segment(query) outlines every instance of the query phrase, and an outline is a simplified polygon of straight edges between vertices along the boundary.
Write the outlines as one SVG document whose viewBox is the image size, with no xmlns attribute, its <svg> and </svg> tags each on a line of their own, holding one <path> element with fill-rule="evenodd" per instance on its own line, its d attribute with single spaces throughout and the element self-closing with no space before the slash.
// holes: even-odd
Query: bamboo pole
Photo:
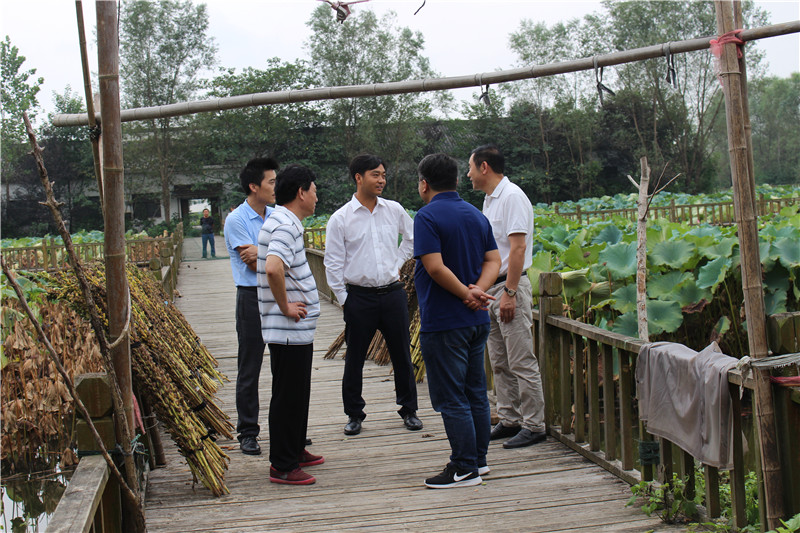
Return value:
<svg viewBox="0 0 800 533">
<path fill-rule="evenodd" d="M 94 169 L 100 201 L 101 214 L 105 214 L 104 204 L 103 187 L 99 144 L 101 139 L 98 132 L 91 83 L 85 34 L 85 27 L 81 0 L 76 0 L 76 10 L 79 38 L 79 42 L 87 110 L 88 125 L 90 129 L 90 138 L 92 146 Z"/>
<path fill-rule="evenodd" d="M 742 280 L 750 357 L 756 359 L 767 358 L 766 318 L 764 304 L 755 203 L 755 194 L 750 173 L 745 113 L 746 108 L 745 97 L 741 89 L 744 82 L 738 60 L 736 43 L 724 44 L 720 65 L 720 72 L 725 100 L 730 162 L 734 193 L 734 207 L 741 253 Z M 760 455 L 763 472 L 767 529 L 774 529 L 780 525 L 779 521 L 783 516 L 782 483 L 776 437 L 776 428 L 771 386 L 766 371 L 755 369 L 755 407 L 760 445 Z M 734 30 L 733 6 L 731 0 L 715 0 L 715 5 L 718 33 L 723 34 Z"/>
<path fill-rule="evenodd" d="M 313 101 L 355 97 L 370 97 L 386 95 L 437 91 L 537 78 L 573 72 L 592 70 L 596 67 L 611 66 L 665 56 L 667 43 L 610 53 L 579 59 L 521 68 L 480 73 L 460 76 L 349 86 L 330 87 L 260 93 L 126 110 L 121 112 L 120 119 L 125 122 L 171 117 L 264 105 Z M 740 35 L 746 41 L 800 32 L 800 20 L 746 30 Z M 714 37 L 703 37 L 669 43 L 671 53 L 676 54 L 708 49 L 709 43 Z M 53 117 L 52 124 L 57 127 L 87 125 L 89 119 L 84 114 L 60 114 Z"/>
<path fill-rule="evenodd" d="M 117 426 L 117 438 L 126 453 L 130 453 L 131 445 L 129 438 L 134 432 L 133 397 L 129 337 L 126 327 L 129 302 L 129 290 L 125 265 L 124 184 L 119 85 L 119 48 L 116 1 L 98 0 L 96 6 L 98 46 L 98 66 L 101 101 L 103 139 L 104 215 L 104 234 L 108 323 L 109 334 L 115 345 L 110 353 L 121 393 L 124 416 Z M 142 509 L 134 509 L 126 500 L 122 519 L 133 522 L 128 526 L 138 531 L 146 531 Z M 135 470 L 126 469 L 129 486 L 138 488 L 138 477 Z"/>
</svg>

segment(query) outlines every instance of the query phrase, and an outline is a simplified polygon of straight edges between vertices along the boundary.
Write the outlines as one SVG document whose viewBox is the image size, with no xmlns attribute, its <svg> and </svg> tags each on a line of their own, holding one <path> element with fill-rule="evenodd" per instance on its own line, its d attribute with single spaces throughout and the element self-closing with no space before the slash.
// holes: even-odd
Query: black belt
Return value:
<svg viewBox="0 0 800 533">
<path fill-rule="evenodd" d="M 404 287 L 404 283 L 400 281 L 397 281 L 387 285 L 376 287 L 367 287 L 350 284 L 346 284 L 346 288 L 348 292 L 380 295 L 389 293 Z"/>
<path fill-rule="evenodd" d="M 237 289 L 248 291 L 256 292 L 257 291 L 257 287 L 255 286 L 237 286 Z"/>
<path fill-rule="evenodd" d="M 498 276 L 494 284 L 504 283 L 507 279 L 507 274 L 503 274 L 505 275 Z M 527 271 L 523 271 L 521 276 L 525 276 L 527 275 Z"/>
</svg>

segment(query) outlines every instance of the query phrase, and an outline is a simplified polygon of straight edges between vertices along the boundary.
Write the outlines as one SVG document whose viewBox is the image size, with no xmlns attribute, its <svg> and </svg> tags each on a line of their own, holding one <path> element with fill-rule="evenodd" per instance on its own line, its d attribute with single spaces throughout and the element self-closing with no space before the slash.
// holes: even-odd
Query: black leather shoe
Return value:
<svg viewBox="0 0 800 533">
<path fill-rule="evenodd" d="M 307 446 L 311 446 L 313 444 L 311 439 L 307 437 L 305 441 L 305 445 Z"/>
<path fill-rule="evenodd" d="M 257 441 L 255 436 L 245 436 L 241 438 L 240 444 L 240 448 L 243 453 L 249 455 L 261 455 L 261 450 L 260 446 Z"/>
<path fill-rule="evenodd" d="M 413 413 L 408 413 L 403 418 L 405 427 L 409 430 L 415 431 L 423 428 L 423 424 L 417 416 Z"/>
<path fill-rule="evenodd" d="M 490 440 L 495 440 L 505 438 L 512 437 L 518 434 L 520 430 L 520 426 L 506 426 L 501 423 L 497 423 L 491 431 L 490 436 Z"/>
<path fill-rule="evenodd" d="M 503 448 L 509 449 L 529 446 L 546 440 L 546 432 L 533 432 L 527 429 L 521 429 L 514 437 L 503 443 Z"/>
<path fill-rule="evenodd" d="M 344 429 L 344 435 L 356 435 L 360 433 L 362 428 L 362 423 L 361 419 L 354 417 L 350 417 L 349 420 Z"/>
</svg>

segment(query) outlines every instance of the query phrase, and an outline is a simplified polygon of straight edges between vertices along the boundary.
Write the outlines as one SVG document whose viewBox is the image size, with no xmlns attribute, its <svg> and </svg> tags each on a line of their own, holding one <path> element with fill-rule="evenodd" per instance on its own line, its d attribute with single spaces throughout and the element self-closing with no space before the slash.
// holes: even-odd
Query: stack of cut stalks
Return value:
<svg viewBox="0 0 800 533">
<path fill-rule="evenodd" d="M 217 362 L 203 345 L 183 316 L 169 300 L 158 282 L 146 272 L 129 264 L 128 275 L 131 298 L 131 361 L 134 383 L 139 395 L 144 396 L 187 461 L 195 478 L 218 496 L 229 492 L 224 483 L 224 475 L 230 457 L 214 442 L 217 435 L 231 440 L 233 427 L 228 417 L 215 402 L 217 387 L 226 378 L 216 370 Z M 77 282 L 71 271 L 60 271 L 52 275 L 56 297 L 80 310 L 84 305 Z M 106 321 L 105 271 L 102 264 L 94 263 L 85 267 L 100 316 Z"/>
</svg>

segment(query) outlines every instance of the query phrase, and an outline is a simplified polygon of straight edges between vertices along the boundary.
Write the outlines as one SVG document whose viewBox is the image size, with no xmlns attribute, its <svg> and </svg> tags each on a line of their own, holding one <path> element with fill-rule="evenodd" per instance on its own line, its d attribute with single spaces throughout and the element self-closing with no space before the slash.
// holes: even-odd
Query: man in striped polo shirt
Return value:
<svg viewBox="0 0 800 533">
<path fill-rule="evenodd" d="M 275 187 L 276 207 L 260 230 L 258 241 L 258 294 L 262 337 L 269 348 L 272 376 L 272 396 L 269 409 L 270 461 L 270 482 L 297 485 L 307 485 L 316 482 L 314 477 L 304 472 L 301 468 L 324 463 L 323 457 L 310 454 L 304 448 L 308 419 L 314 334 L 320 309 L 316 284 L 305 255 L 302 220 L 314 213 L 317 200 L 314 172 L 300 165 L 289 165 L 278 173 Z"/>
</svg>

